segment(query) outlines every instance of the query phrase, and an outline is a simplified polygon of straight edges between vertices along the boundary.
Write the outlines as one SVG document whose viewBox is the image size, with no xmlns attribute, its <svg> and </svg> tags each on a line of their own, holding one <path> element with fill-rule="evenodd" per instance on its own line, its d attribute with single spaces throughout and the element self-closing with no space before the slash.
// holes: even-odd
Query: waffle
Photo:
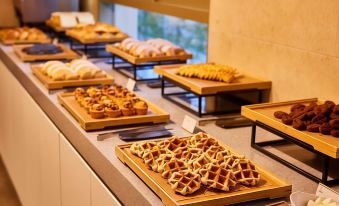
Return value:
<svg viewBox="0 0 339 206">
<path fill-rule="evenodd" d="M 229 153 L 228 151 L 224 151 L 217 153 L 216 158 L 217 164 L 226 169 L 233 169 L 235 161 L 237 158 L 238 157 L 234 155 Z"/>
<path fill-rule="evenodd" d="M 175 172 L 184 171 L 188 170 L 188 168 L 185 162 L 181 160 L 174 158 L 165 164 L 162 174 L 162 177 L 166 179 L 170 178 L 173 173 Z"/>
<path fill-rule="evenodd" d="M 163 172 L 165 167 L 167 163 L 176 158 L 173 156 L 175 155 L 168 153 L 164 154 L 161 154 L 157 160 L 156 158 L 156 162 L 158 166 L 157 168 L 157 172 L 161 173 Z"/>
<path fill-rule="evenodd" d="M 160 142 L 158 145 L 161 148 L 166 149 L 170 151 L 175 153 L 184 150 L 182 149 L 187 147 L 187 141 L 179 138 L 175 136 L 171 138 Z"/>
<path fill-rule="evenodd" d="M 154 143 L 156 142 L 135 142 L 137 143 L 133 143 L 130 148 L 131 153 L 138 156 L 138 157 L 142 157 L 144 153 L 144 151 L 148 149 L 151 149 L 158 144 Z"/>
<path fill-rule="evenodd" d="M 234 189 L 234 188 L 237 184 L 236 179 L 233 172 L 215 164 L 209 164 L 205 169 L 201 169 L 199 173 L 202 175 L 201 180 L 202 184 L 203 184 L 211 188 L 213 188 L 225 191 L 230 191 Z"/>
<path fill-rule="evenodd" d="M 219 145 L 218 141 L 209 135 L 201 132 L 191 137 L 189 141 L 191 146 L 197 148 L 202 149 L 204 152 L 212 146 L 219 146 Z"/>
<path fill-rule="evenodd" d="M 188 163 L 190 170 L 197 173 L 202 169 L 206 167 L 209 163 L 213 162 L 213 160 L 212 160 L 206 156 L 205 152 L 204 154 L 200 155 L 199 158 L 196 159 L 192 161 L 189 161 Z"/>
<path fill-rule="evenodd" d="M 234 174 L 236 178 L 237 182 L 247 186 L 256 186 L 260 179 L 260 173 L 256 170 L 255 166 L 252 162 L 247 159 L 243 158 L 240 158 L 235 160 L 233 168 Z"/>
<path fill-rule="evenodd" d="M 156 161 L 160 156 L 161 154 L 165 154 L 166 152 L 165 150 L 160 148 L 157 146 L 156 146 L 151 149 L 147 149 L 143 154 L 142 158 L 145 164 L 154 171 L 158 171 L 158 163 Z"/>
<path fill-rule="evenodd" d="M 225 151 L 225 148 L 221 146 L 218 145 L 218 146 L 213 145 L 207 149 L 205 153 L 208 158 L 212 159 L 216 159 L 216 155 L 220 152 Z"/>
<path fill-rule="evenodd" d="M 201 156 L 203 152 L 201 149 L 195 148 L 189 148 L 185 151 L 183 151 L 181 158 L 183 160 L 187 162 L 190 162 L 195 160 Z"/>
<path fill-rule="evenodd" d="M 183 195 L 191 194 L 198 190 L 200 188 L 201 184 L 201 179 L 199 174 L 193 173 L 189 171 L 186 171 L 182 172 L 175 172 L 173 173 L 168 181 L 174 191 Z"/>
</svg>

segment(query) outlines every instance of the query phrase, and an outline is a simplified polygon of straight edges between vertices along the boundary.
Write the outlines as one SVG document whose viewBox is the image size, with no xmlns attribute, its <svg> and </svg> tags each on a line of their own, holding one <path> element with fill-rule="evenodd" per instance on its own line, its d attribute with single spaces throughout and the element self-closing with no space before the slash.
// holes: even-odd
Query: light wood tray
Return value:
<svg viewBox="0 0 339 206">
<path fill-rule="evenodd" d="M 52 40 L 50 38 L 39 40 L 12 40 L 4 39 L 0 38 L 1 42 L 5 45 L 21 44 L 28 44 L 43 43 L 51 43 Z"/>
<path fill-rule="evenodd" d="M 65 30 L 70 28 L 65 28 L 58 26 L 54 24 L 49 20 L 46 20 L 45 24 L 51 28 L 55 31 L 58 32 L 62 32 L 67 31 Z"/>
<path fill-rule="evenodd" d="M 201 95 L 214 94 L 222 92 L 243 90 L 256 89 L 261 90 L 270 89 L 272 84 L 271 81 L 263 80 L 253 77 L 244 74 L 238 79 L 231 83 L 227 83 L 215 81 L 205 80 L 200 79 L 196 78 L 190 78 L 181 76 L 176 74 L 176 73 L 181 65 L 155 66 L 154 71 L 158 74 L 168 78 L 169 79 L 181 84 L 187 87 L 192 91 L 196 93 Z"/>
<path fill-rule="evenodd" d="M 196 206 L 211 206 L 232 204 L 266 198 L 270 198 L 270 199 L 289 196 L 291 193 L 292 186 L 265 170 L 256 165 L 257 169 L 261 174 L 261 179 L 257 186 L 251 187 L 240 186 L 239 191 L 229 192 L 210 190 L 203 186 L 196 192 L 190 195 L 184 196 L 175 193 L 171 188 L 166 179 L 162 178 L 161 174 L 148 169 L 141 159 L 130 152 L 130 148 L 131 144 L 122 145 L 116 146 L 115 151 L 118 158 L 138 175 L 161 199 L 164 204 L 171 206 L 175 205 Z M 232 151 L 230 148 L 224 145 L 224 146 Z"/>
<path fill-rule="evenodd" d="M 67 59 L 69 60 L 81 57 L 78 54 L 67 47 L 61 44 L 58 44 L 58 46 L 64 51 L 61 53 L 56 54 L 38 55 L 31 55 L 27 54 L 24 52 L 22 50 L 27 47 L 31 46 L 33 45 L 14 45 L 13 48 L 14 51 L 21 60 L 29 62 L 29 61 L 33 61 L 52 60 L 60 60 Z"/>
<path fill-rule="evenodd" d="M 98 38 L 90 38 L 92 39 L 86 38 L 82 38 L 84 37 L 78 34 L 78 33 L 71 30 L 66 30 L 66 35 L 75 39 L 81 43 L 84 44 L 104 43 L 110 43 L 119 42 L 123 40 L 129 36 L 126 33 L 123 37 L 105 38 L 104 37 Z"/>
<path fill-rule="evenodd" d="M 31 68 L 33 73 L 43 84 L 47 89 L 51 90 L 56 89 L 60 89 L 68 87 L 85 86 L 94 85 L 98 85 L 111 84 L 115 81 L 114 80 L 112 76 L 108 74 L 105 78 L 84 79 L 75 80 L 71 80 L 55 81 L 42 73 L 41 70 L 42 66 L 40 65 L 32 65 Z"/>
<path fill-rule="evenodd" d="M 113 45 L 106 45 L 106 51 L 110 52 L 115 55 L 119 57 L 121 57 L 126 60 L 130 63 L 135 64 L 139 64 L 143 63 L 152 62 L 163 61 L 180 60 L 184 61 L 185 60 L 192 59 L 192 54 L 188 54 L 173 56 L 166 56 L 152 57 L 142 58 L 136 57 L 120 49 Z"/>
<path fill-rule="evenodd" d="M 68 92 L 64 93 L 58 94 L 58 99 L 61 105 L 65 107 L 74 117 L 86 131 L 93 130 L 103 129 L 107 127 L 127 125 L 141 124 L 150 123 L 154 123 L 169 122 L 169 114 L 156 105 L 144 99 L 139 97 L 141 99 L 147 103 L 149 108 L 148 114 L 144 115 L 126 116 L 115 118 L 108 118 L 108 117 L 101 119 L 93 119 L 87 112 L 75 99 L 73 93 Z"/>
<path fill-rule="evenodd" d="M 331 135 L 325 135 L 318 133 L 313 133 L 305 131 L 300 131 L 295 129 L 291 126 L 283 124 L 280 119 L 274 118 L 274 111 L 282 111 L 289 112 L 291 107 L 295 104 L 299 103 L 306 104 L 313 102 L 322 103 L 316 98 L 311 99 L 305 99 L 301 100 L 291 101 L 276 103 L 268 103 L 252 105 L 242 107 L 241 112 L 242 115 L 254 121 L 258 121 L 289 135 L 310 145 L 316 150 L 331 157 L 335 158 L 339 158 L 339 138 L 332 137 Z"/>
</svg>

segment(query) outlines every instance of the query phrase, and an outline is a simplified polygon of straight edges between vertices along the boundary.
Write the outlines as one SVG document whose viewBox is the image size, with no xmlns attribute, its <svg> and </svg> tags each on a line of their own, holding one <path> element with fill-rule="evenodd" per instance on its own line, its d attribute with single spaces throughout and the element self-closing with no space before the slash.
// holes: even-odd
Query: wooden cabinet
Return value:
<svg viewBox="0 0 339 206">
<path fill-rule="evenodd" d="M 92 172 L 91 177 L 91 206 L 119 206 L 121 205 L 119 201 L 117 199 L 107 188 L 97 176 L 96 174 Z"/>
<path fill-rule="evenodd" d="M 2 118 L 0 118 L 0 153 L 23 206 L 74 206 L 78 205 L 85 206 L 116 206 L 121 204 L 100 180 L 65 137 L 61 133 L 16 79 L 0 60 L 0 96 L 2 97 L 0 103 L 0 113 Z"/>
<path fill-rule="evenodd" d="M 91 187 L 90 189 L 91 182 L 90 180 L 91 176 L 90 169 L 74 149 L 70 143 L 66 139 L 61 133 L 60 135 L 60 148 L 61 182 L 61 200 L 62 206 L 73 206 L 77 205 L 86 206 L 91 206 L 90 201 Z"/>
</svg>

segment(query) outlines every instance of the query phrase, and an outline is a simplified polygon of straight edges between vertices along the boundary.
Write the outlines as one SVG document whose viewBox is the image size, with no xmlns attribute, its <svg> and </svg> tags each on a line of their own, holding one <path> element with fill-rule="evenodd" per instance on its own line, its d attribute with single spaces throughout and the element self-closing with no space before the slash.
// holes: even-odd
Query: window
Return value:
<svg viewBox="0 0 339 206">
<path fill-rule="evenodd" d="M 105 4 L 101 4 L 100 9 L 100 20 L 109 23 L 113 23 L 131 36 L 138 39 L 143 40 L 151 38 L 164 38 L 184 48 L 193 54 L 193 59 L 189 62 L 192 63 L 205 62 L 206 60 L 208 25 L 203 23 L 157 13 L 150 12 L 120 5 Z"/>
</svg>

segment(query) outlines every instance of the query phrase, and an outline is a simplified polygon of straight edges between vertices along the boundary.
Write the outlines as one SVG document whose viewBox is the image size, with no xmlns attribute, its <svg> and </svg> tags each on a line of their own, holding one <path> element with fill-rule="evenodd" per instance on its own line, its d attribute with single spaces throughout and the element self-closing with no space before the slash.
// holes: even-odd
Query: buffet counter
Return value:
<svg viewBox="0 0 339 206">
<path fill-rule="evenodd" d="M 115 135 L 102 141 L 97 141 L 97 135 L 104 132 L 115 131 L 111 130 L 88 132 L 84 131 L 70 113 L 59 104 L 57 100 L 57 94 L 60 90 L 49 92 L 32 73 L 30 64 L 21 62 L 10 47 L 4 46 L 0 46 L 0 59 L 5 66 L 1 72 L 1 76 L 6 71 L 11 73 L 15 78 L 21 85 L 38 106 L 51 121 L 51 125 L 55 125 L 55 129 L 59 134 L 60 140 L 58 141 L 61 149 L 56 150 L 63 153 L 62 145 L 69 143 L 76 153 L 80 154 L 79 158 L 83 161 L 86 166 L 100 182 L 112 192 L 112 199 L 118 199 L 115 204 L 132 205 L 163 205 L 161 201 L 144 182 L 116 157 L 115 152 L 115 146 L 125 143 Z M 293 184 L 293 190 L 300 190 L 312 193 L 316 190 L 317 184 L 256 151 L 250 147 L 250 127 L 231 129 L 226 130 L 218 127 L 212 123 L 208 123 L 199 127 L 201 129 L 216 137 L 221 141 L 245 155 L 252 160 L 278 176 Z M 161 97 L 160 89 L 150 89 L 144 84 L 139 84 L 137 94 L 144 97 L 153 102 L 157 102 L 165 111 L 171 111 L 171 122 L 168 127 L 173 128 L 173 133 L 178 136 L 186 136 L 189 134 L 180 127 L 183 119 L 184 115 L 189 113 Z M 66 176 L 73 184 L 74 190 L 65 192 L 61 189 L 61 202 L 65 201 L 65 195 L 71 194 L 71 198 L 80 199 L 86 195 L 83 193 L 84 185 L 77 185 L 78 191 L 75 185 L 79 174 L 76 170 L 72 171 L 64 170 L 62 167 L 63 154 L 59 154 L 61 163 L 60 176 Z M 114 76 L 115 81 L 119 84 L 126 85 L 127 78 L 111 70 L 111 65 L 105 64 L 102 60 L 98 60 L 97 65 Z M 9 160 L 3 159 L 20 197 L 20 186 L 16 184 L 15 176 L 9 168 Z M 254 205 L 264 205 L 273 201 L 267 200 L 262 200 L 252 203 Z M 264 138 L 271 138 L 270 135 L 262 131 L 258 131 L 259 135 Z M 1 85 L 9 86 L 9 88 L 1 88 L 8 91 L 15 87 L 1 81 Z M 4 122 L 11 114 L 7 112 L 2 118 Z M 38 133 L 41 131 L 30 130 L 26 132 Z M 39 142 L 40 147 L 44 148 L 44 143 Z M 62 179 L 60 188 L 63 188 L 67 182 L 63 185 Z M 69 167 L 73 169 L 72 162 Z M 94 196 L 89 200 L 93 202 Z M 43 160 L 37 157 L 41 163 Z M 47 184 L 52 183 L 48 179 Z M 69 159 L 65 158 L 66 163 Z M 3 153 L 3 148 L 0 152 Z"/>
</svg>

